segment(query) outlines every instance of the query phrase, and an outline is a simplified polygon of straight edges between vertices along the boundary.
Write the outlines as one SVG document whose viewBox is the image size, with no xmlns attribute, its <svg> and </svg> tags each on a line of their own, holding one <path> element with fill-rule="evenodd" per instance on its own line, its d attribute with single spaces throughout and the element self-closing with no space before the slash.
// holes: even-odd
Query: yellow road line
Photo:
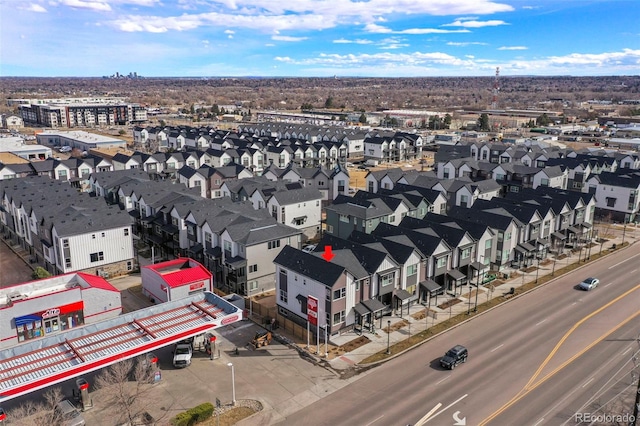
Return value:
<svg viewBox="0 0 640 426">
<path fill-rule="evenodd" d="M 610 330 L 593 342 L 585 349 L 572 357 L 567 361 L 547 375 L 542 379 L 534 384 L 535 381 L 562 345 L 575 330 L 586 321 L 640 288 L 639 284 L 591 313 L 580 320 L 571 327 L 560 340 L 539 367 L 524 387 L 510 400 L 488 417 L 481 422 L 479 426 L 485 425 L 521 399 L 528 393 L 543 383 L 584 353 L 603 340 L 622 326 L 640 314 L 640 312 L 636 312 L 612 329 Z"/>
</svg>

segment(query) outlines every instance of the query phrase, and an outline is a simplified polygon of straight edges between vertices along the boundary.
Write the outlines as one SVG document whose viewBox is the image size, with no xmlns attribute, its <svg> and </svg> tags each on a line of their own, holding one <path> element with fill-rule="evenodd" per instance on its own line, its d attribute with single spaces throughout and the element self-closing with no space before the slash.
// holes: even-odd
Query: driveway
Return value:
<svg viewBox="0 0 640 426">
<path fill-rule="evenodd" d="M 32 280 L 32 274 L 33 270 L 16 254 L 11 249 L 3 239 L 0 243 L 0 288 L 6 287 Z"/>
</svg>

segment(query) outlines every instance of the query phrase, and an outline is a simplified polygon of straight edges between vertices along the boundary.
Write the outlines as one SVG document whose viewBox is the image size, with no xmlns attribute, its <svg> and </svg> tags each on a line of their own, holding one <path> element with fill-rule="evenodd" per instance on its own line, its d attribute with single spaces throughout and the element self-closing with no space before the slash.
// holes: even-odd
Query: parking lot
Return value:
<svg viewBox="0 0 640 426">
<path fill-rule="evenodd" d="M 254 399 L 262 403 L 264 410 L 251 419 L 245 420 L 246 424 L 271 424 L 344 385 L 349 381 L 340 380 L 332 373 L 301 358 L 297 352 L 273 340 L 270 345 L 257 349 L 248 344 L 260 327 L 249 321 L 243 321 L 220 329 L 215 354 L 220 353 L 219 359 L 211 360 L 206 353 L 195 351 L 191 366 L 179 370 L 172 366 L 171 346 L 157 352 L 162 376 L 161 381 L 155 385 L 148 397 L 147 412 L 162 425 L 168 424 L 170 419 L 178 413 L 205 402 L 216 403 L 216 397 L 223 404 L 231 403 L 232 395 L 232 381 L 230 363 L 234 366 L 236 400 Z M 91 391 L 95 407 L 83 413 L 88 425 L 111 426 L 116 424 L 111 407 L 101 404 L 100 391 Z M 238 355 L 234 354 L 238 347 Z"/>
</svg>

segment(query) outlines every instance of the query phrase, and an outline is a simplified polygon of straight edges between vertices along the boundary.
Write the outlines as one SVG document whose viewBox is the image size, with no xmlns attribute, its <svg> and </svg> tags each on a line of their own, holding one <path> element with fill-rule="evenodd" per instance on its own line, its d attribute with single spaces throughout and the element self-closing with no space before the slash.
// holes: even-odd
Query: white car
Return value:
<svg viewBox="0 0 640 426">
<path fill-rule="evenodd" d="M 183 341 L 176 344 L 174 348 L 173 365 L 176 368 L 183 368 L 187 367 L 191 364 L 192 356 L 193 352 L 192 345 L 189 341 Z"/>
<path fill-rule="evenodd" d="M 315 244 L 311 244 L 302 248 L 302 251 L 309 253 L 313 252 L 316 249 L 317 245 Z"/>
<path fill-rule="evenodd" d="M 599 283 L 599 279 L 591 277 L 584 279 L 581 283 L 578 284 L 578 288 L 582 290 L 589 291 L 596 288 L 597 287 Z"/>
<path fill-rule="evenodd" d="M 60 152 L 67 153 L 65 152 L 70 152 L 74 149 L 72 147 L 68 146 L 64 146 L 60 148 Z"/>
</svg>

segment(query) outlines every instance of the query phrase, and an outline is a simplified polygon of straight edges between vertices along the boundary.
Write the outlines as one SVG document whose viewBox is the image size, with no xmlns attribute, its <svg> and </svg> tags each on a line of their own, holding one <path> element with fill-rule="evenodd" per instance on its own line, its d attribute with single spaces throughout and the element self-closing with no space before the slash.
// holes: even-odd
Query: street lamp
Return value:
<svg viewBox="0 0 640 426">
<path fill-rule="evenodd" d="M 481 270 L 479 269 L 477 272 L 476 292 L 475 298 L 474 313 L 477 312 L 478 301 L 479 285 L 480 274 Z M 480 256 L 480 259 L 483 260 L 484 258 L 484 256 Z M 482 263 L 482 267 L 484 270 L 484 263 L 480 262 Z"/>
<path fill-rule="evenodd" d="M 389 355 L 390 355 L 390 336 L 391 330 L 390 325 L 391 327 L 391 322 L 389 319 L 387 322 L 388 326 L 387 330 L 388 336 L 387 349 L 386 354 Z"/>
<path fill-rule="evenodd" d="M 233 363 L 230 362 L 226 365 L 229 366 L 231 368 L 232 386 L 232 406 L 235 406 L 236 402 L 235 389 L 235 382 L 234 367 Z"/>
<path fill-rule="evenodd" d="M 470 283 L 469 285 L 468 304 L 468 308 L 467 315 L 470 315 L 471 307 L 471 295 L 472 287 Z"/>
</svg>

